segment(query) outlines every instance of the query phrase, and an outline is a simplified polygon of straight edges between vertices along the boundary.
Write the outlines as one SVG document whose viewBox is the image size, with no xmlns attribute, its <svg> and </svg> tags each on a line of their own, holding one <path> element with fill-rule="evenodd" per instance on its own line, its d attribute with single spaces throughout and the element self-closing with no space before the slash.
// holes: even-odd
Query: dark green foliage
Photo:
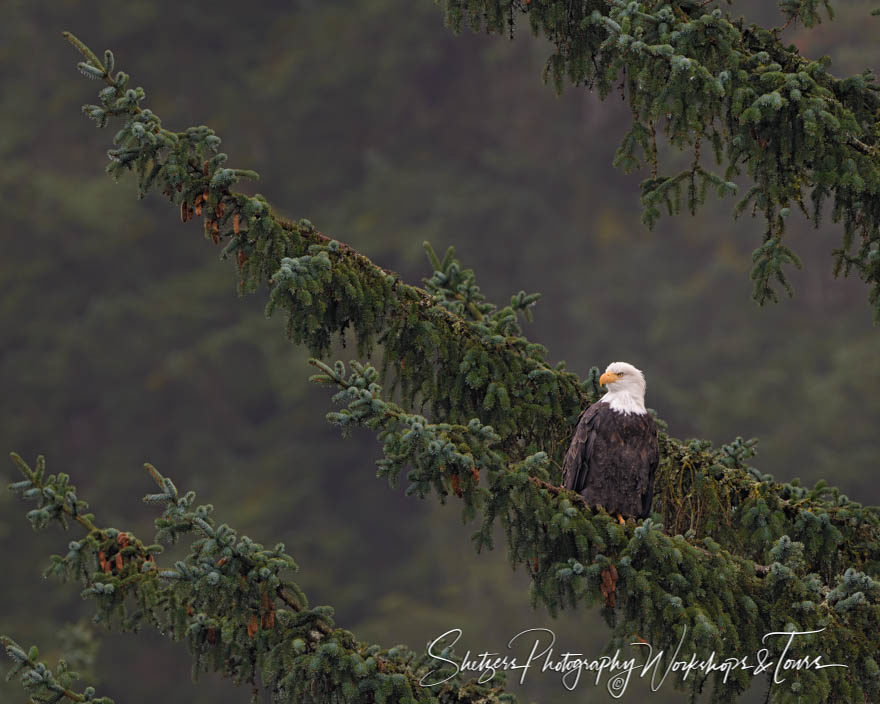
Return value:
<svg viewBox="0 0 880 704">
<path fill-rule="evenodd" d="M 113 700 L 108 697 L 96 697 L 95 688 L 88 686 L 80 693 L 71 689 L 73 682 L 80 678 L 78 673 L 70 669 L 66 661 L 61 660 L 55 668 L 51 669 L 43 662 L 38 661 L 39 653 L 36 646 L 32 646 L 27 652 L 13 640 L 3 636 L 0 641 L 6 653 L 12 660 L 14 664 L 7 675 L 7 680 L 18 676 L 23 687 L 30 697 L 29 701 L 41 704 L 55 704 L 59 702 L 91 702 L 95 704 L 113 704 Z"/>
<path fill-rule="evenodd" d="M 502 523 L 512 563 L 524 565 L 533 579 L 533 598 L 553 612 L 561 608 L 603 603 L 601 571 L 613 563 L 619 575 L 612 643 L 625 645 L 634 633 L 672 650 L 684 632 L 687 652 L 752 651 L 766 632 L 789 629 L 792 617 L 798 630 L 835 629 L 834 662 L 863 659 L 875 647 L 872 635 L 880 617 L 880 600 L 866 595 L 877 593 L 880 568 L 880 516 L 819 485 L 814 491 L 754 478 L 741 464 L 753 449 L 741 439 L 714 452 L 703 443 L 684 444 L 663 435 L 663 460 L 657 480 L 656 514 L 664 523 L 648 519 L 638 526 L 620 526 L 608 514 L 585 511 L 580 497 L 556 486 L 559 478 L 544 451 L 524 457 L 486 450 L 500 440 L 474 418 L 467 428 L 430 423 L 382 399 L 375 369 L 356 365 L 347 379 L 339 362 L 335 370 L 316 361 L 325 372 L 314 380 L 335 383 L 344 389 L 335 399 L 348 401 L 348 408 L 327 418 L 346 427 L 356 422 L 377 432 L 385 447 L 380 473 L 395 478 L 403 466 L 409 466 L 410 490 L 422 496 L 433 489 L 442 499 L 451 492 L 463 498 L 466 517 L 478 509 L 483 515 L 482 529 L 474 536 L 477 547 L 490 546 L 494 522 Z M 871 678 L 853 680 L 823 671 L 816 682 L 801 682 L 805 692 L 825 686 L 875 694 L 877 683 Z M 744 676 L 735 685 L 719 683 L 713 694 L 720 702 L 749 686 Z M 466 475 L 474 465 L 482 469 L 486 487 Z M 780 687 L 773 700 L 784 701 L 788 690 Z"/>
<path fill-rule="evenodd" d="M 361 425 L 376 431 L 385 451 L 379 471 L 393 481 L 406 466 L 412 494 L 461 497 L 467 515 L 481 515 L 476 547 L 490 546 L 496 521 L 503 527 L 512 564 L 525 566 L 532 579 L 532 599 L 554 612 L 571 606 L 604 604 L 603 569 L 616 567 L 616 610 L 605 609 L 614 645 L 628 642 L 636 632 L 660 648 L 671 648 L 685 632 L 684 650 L 698 655 L 756 650 L 761 634 L 795 625 L 800 629 L 828 627 L 821 649 L 830 661 L 862 664 L 847 670 L 822 670 L 794 683 L 805 697 L 840 691 L 848 700 L 878 695 L 875 635 L 880 617 L 878 514 L 821 485 L 810 491 L 795 484 L 780 484 L 745 465 L 754 449 L 741 439 L 716 451 L 703 441 L 681 442 L 661 433 L 662 459 L 653 518 L 621 527 L 604 512 L 590 512 L 576 495 L 559 488 L 559 463 L 578 411 L 599 395 L 595 368 L 585 381 L 545 361 L 543 348 L 523 338 L 517 319 L 536 299 L 519 292 L 500 310 L 483 298 L 471 272 L 462 268 L 450 250 L 442 261 L 428 249 L 435 271 L 424 290 L 407 285 L 348 247 L 323 236 L 310 222 L 289 223 L 275 216 L 264 199 L 231 192 L 230 185 L 251 172 L 223 168 L 216 135 L 206 128 L 167 133 L 153 114 L 141 109 L 142 91 L 118 95 L 125 85 L 81 46 L 87 72 L 108 81 L 114 97 L 86 110 L 100 122 L 116 109 L 127 120 L 117 136 L 110 169 L 135 171 L 141 192 L 156 187 L 178 205 L 184 222 L 201 213 L 207 236 L 236 257 L 242 290 L 270 286 L 268 313 L 284 308 L 291 338 L 323 356 L 334 339 L 353 327 L 361 356 L 382 353 L 382 371 L 367 364 L 320 366 L 315 381 L 337 385 L 344 408 L 329 419 L 344 426 Z M 171 482 L 154 472 L 161 491 L 147 498 L 166 507 L 157 525 L 160 540 L 193 535 L 190 556 L 172 566 L 155 568 L 158 546 L 144 545 L 128 533 L 96 527 L 64 475 L 45 476 L 40 462 L 34 471 L 21 463 L 25 478 L 15 489 L 40 505 L 29 515 L 35 526 L 74 519 L 86 528 L 86 536 L 52 561 L 51 573 L 82 580 L 103 619 L 129 629 L 148 622 L 190 645 L 198 670 L 219 670 L 239 682 L 257 681 L 286 698 L 309 701 L 372 701 L 433 696 L 411 686 L 421 662 L 401 649 L 387 650 L 381 671 L 378 652 L 357 644 L 349 633 L 335 629 L 328 608 L 309 608 L 295 584 L 280 575 L 292 563 L 279 546 L 270 551 L 212 520 L 210 506 L 195 506 L 193 494 L 179 495 Z M 714 682 L 714 700 L 732 700 L 747 684 L 738 678 L 734 684 Z M 772 690 L 773 701 L 789 701 L 796 691 L 785 686 Z M 382 383 L 401 392 L 397 403 L 382 391 Z M 467 684 L 457 691 L 458 700 L 469 701 Z M 475 698 L 502 694 L 474 690 Z"/>
<path fill-rule="evenodd" d="M 145 545 L 131 533 L 97 526 L 65 474 L 46 475 L 44 458 L 39 457 L 33 469 L 13 454 L 24 479 L 11 486 L 18 495 L 39 505 L 27 515 L 36 529 L 57 521 L 65 529 L 72 520 L 85 529 L 85 536 L 71 542 L 66 556 L 53 556 L 48 572 L 63 579 L 79 581 L 84 587 L 83 596 L 96 601 L 97 620 L 130 632 L 149 624 L 175 641 L 185 641 L 193 658 L 193 678 L 205 671 L 221 672 L 237 684 L 251 684 L 256 699 L 261 687 L 270 690 L 274 701 L 301 702 L 438 702 L 453 697 L 456 702 L 511 702 L 515 699 L 501 691 L 497 681 L 487 686 L 453 677 L 440 688 L 422 688 L 417 681 L 437 664 L 400 646 L 388 650 L 357 642 L 352 634 L 334 625 L 332 607 L 310 607 L 298 585 L 287 577 L 297 567 L 281 543 L 269 549 L 214 519 L 212 505 L 196 505 L 194 492 L 180 493 L 171 480 L 146 464 L 160 491 L 143 499 L 164 509 L 156 524 L 155 545 Z M 21 674 L 22 683 L 36 702 L 87 701 L 112 704 L 108 698 L 95 699 L 91 687 L 81 695 L 68 688 L 76 677 L 62 660 L 54 673 L 37 661 L 36 647 L 28 654 L 6 637 L 2 643 L 16 664 L 9 676 Z M 171 565 L 160 565 L 161 543 L 172 543 L 189 538 L 190 554 Z"/>
<path fill-rule="evenodd" d="M 653 226 L 664 207 L 671 214 L 680 212 L 682 201 L 691 214 L 705 201 L 710 186 L 720 197 L 736 191 L 735 178 L 745 173 L 754 184 L 736 206 L 737 214 L 748 210 L 765 218 L 764 243 L 754 253 L 754 299 L 761 304 L 776 300 L 776 283 L 791 294 L 784 267 L 800 261 L 782 241 L 790 209 L 796 206 L 818 227 L 826 201 L 832 201 L 832 221 L 844 223 L 842 246 L 834 252 L 834 274 L 856 272 L 869 286 L 875 321 L 880 319 L 880 92 L 870 71 L 841 80 L 828 73 L 828 59 L 808 60 L 779 38 L 779 31 L 752 25 L 709 3 L 687 0 L 667 2 L 617 0 L 570 3 L 559 0 L 442 0 L 449 25 L 457 31 L 467 22 L 472 28 L 504 33 L 512 30 L 514 13 L 525 12 L 533 33 L 547 37 L 556 48 L 547 61 L 546 74 L 561 92 L 564 81 L 596 88 L 604 99 L 617 88 L 631 107 L 632 123 L 617 152 L 615 164 L 627 171 L 649 164 L 653 173 L 640 187 L 645 223 Z M 821 21 L 821 8 L 833 17 L 828 0 L 785 0 L 779 4 L 789 23 L 799 21 L 809 27 Z M 658 131 L 676 149 L 693 154 L 690 166 L 668 177 L 660 174 L 657 140 Z M 716 164 L 725 167 L 723 176 L 708 171 L 701 163 L 701 146 L 710 147 Z"/>
</svg>

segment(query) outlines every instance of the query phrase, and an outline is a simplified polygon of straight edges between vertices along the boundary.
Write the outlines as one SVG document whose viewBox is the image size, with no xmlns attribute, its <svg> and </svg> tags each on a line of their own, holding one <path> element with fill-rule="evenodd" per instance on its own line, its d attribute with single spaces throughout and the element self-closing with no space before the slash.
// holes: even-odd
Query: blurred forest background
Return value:
<svg viewBox="0 0 880 704">
<path fill-rule="evenodd" d="M 154 489 L 140 465 L 146 460 L 217 508 L 217 517 L 265 544 L 283 540 L 300 564 L 299 580 L 312 602 L 332 604 L 339 622 L 363 640 L 420 647 L 453 626 L 465 628 L 460 650 L 503 650 L 509 637 L 526 627 L 552 627 L 566 649 L 599 652 L 606 630 L 595 613 L 563 613 L 557 620 L 528 606 L 526 575 L 510 572 L 504 553 L 475 555 L 455 504 L 443 507 L 403 496 L 375 479 L 376 439 L 364 433 L 345 440 L 323 417 L 333 407 L 325 390 L 309 386 L 305 352 L 285 342 L 282 321 L 263 319 L 264 296 L 237 298 L 232 264 L 217 262 L 218 251 L 159 197 L 137 202 L 133 181 L 115 184 L 102 171 L 113 130 L 98 131 L 79 111 L 98 89 L 75 72 L 76 55 L 59 34 L 68 28 L 99 52 L 109 46 L 169 129 L 204 123 L 219 131 L 230 165 L 260 171 L 258 188 L 282 214 L 309 220 L 415 284 L 430 273 L 421 245 L 426 238 L 440 251 L 453 244 L 490 299 L 503 303 L 519 289 L 544 294 L 526 334 L 579 374 L 622 358 L 646 371 L 649 401 L 677 437 L 704 437 L 721 444 L 738 435 L 760 437 L 758 467 L 780 478 L 827 479 L 864 504 L 879 504 L 880 343 L 860 281 L 832 279 L 830 250 L 840 241 L 839 227 L 792 226 L 790 240 L 806 266 L 793 274 L 796 298 L 759 310 L 750 299 L 750 253 L 760 240 L 762 221 L 730 218 L 734 200 L 711 202 L 698 217 L 665 218 L 653 233 L 641 225 L 637 191 L 643 174 L 623 175 L 610 167 L 627 109 L 616 95 L 603 104 L 587 90 L 568 87 L 560 98 L 539 79 L 549 49 L 522 25 L 515 38 L 450 34 L 432 0 L 302 0 L 241 2 L 6 0 L 0 30 L 0 181 L 4 204 L 0 266 L 0 449 L 47 455 L 50 471 L 69 472 L 103 523 L 151 536 L 153 515 L 139 497 Z M 71 535 L 31 533 L 22 506 L 0 492 L 0 631 L 57 657 L 57 627 L 88 613 L 74 586 L 45 582 L 40 576 L 51 552 L 64 552 Z M 171 703 L 246 702 L 249 693 L 215 679 L 193 686 L 184 647 L 149 633 L 105 636 L 92 677 L 119 704 L 160 700 Z M 813 30 L 788 29 L 786 33 L 809 56 L 831 55 L 837 76 L 880 67 L 876 2 L 837 2 L 838 19 Z M 609 702 L 607 692 L 584 683 L 571 694 L 554 678 L 534 676 L 518 694 L 544 702 Z M 755 22 L 781 24 L 774 4 L 743 0 L 733 6 Z M 18 684 L 2 684 L 0 701 L 23 701 Z M 650 702 L 682 701 L 667 683 Z M 634 684 L 622 701 L 640 698 Z M 11 462 L 0 476 L 14 478 Z"/>
</svg>

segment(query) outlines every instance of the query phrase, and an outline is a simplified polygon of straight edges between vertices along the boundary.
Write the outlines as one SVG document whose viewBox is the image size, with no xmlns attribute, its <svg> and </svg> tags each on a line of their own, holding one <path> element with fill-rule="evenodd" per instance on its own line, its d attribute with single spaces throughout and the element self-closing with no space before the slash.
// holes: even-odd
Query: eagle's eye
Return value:
<svg viewBox="0 0 880 704">
<path fill-rule="evenodd" d="M 616 372 L 617 376 L 619 376 L 619 377 L 624 375 L 624 372 L 622 371 L 618 371 L 620 372 Z"/>
</svg>

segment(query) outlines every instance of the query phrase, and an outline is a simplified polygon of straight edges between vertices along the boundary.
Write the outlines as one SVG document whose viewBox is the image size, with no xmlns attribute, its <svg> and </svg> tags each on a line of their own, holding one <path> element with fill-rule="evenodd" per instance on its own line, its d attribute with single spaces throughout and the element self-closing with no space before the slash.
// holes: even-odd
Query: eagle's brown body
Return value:
<svg viewBox="0 0 880 704">
<path fill-rule="evenodd" d="M 620 514 L 625 517 L 644 518 L 650 514 L 655 473 L 659 462 L 659 453 L 656 426 L 649 413 L 624 413 L 614 410 L 608 403 L 596 402 L 586 409 L 579 418 L 573 439 L 564 460 L 563 471 L 564 486 L 581 494 L 590 506 L 600 505 L 611 514 Z"/>
</svg>

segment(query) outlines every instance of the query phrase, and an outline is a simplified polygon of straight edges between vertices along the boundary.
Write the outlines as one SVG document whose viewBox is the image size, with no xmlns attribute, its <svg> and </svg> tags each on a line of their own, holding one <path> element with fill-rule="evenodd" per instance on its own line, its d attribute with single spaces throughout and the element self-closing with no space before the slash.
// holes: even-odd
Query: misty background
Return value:
<svg viewBox="0 0 880 704">
<path fill-rule="evenodd" d="M 446 506 L 407 497 L 375 478 L 376 438 L 361 431 L 346 439 L 323 418 L 333 408 L 328 391 L 308 384 L 307 352 L 285 341 L 283 320 L 263 318 L 264 294 L 237 298 L 233 264 L 157 194 L 138 202 L 133 178 L 117 184 L 102 172 L 114 128 L 99 130 L 79 112 L 100 87 L 76 73 L 77 55 L 59 34 L 69 29 L 99 53 L 109 47 L 169 130 L 205 123 L 218 131 L 231 166 L 258 170 L 256 187 L 287 218 L 304 218 L 415 284 L 431 274 L 421 244 L 428 239 L 439 253 L 451 244 L 491 300 L 503 305 L 520 289 L 543 294 L 525 334 L 578 374 L 619 359 L 634 363 L 647 373 L 647 400 L 678 438 L 760 437 L 756 466 L 780 479 L 827 480 L 864 504 L 879 504 L 880 347 L 862 282 L 833 278 L 831 254 L 842 228 L 829 224 L 816 231 L 793 212 L 789 238 L 805 269 L 791 272 L 796 297 L 760 310 L 750 299 L 751 251 L 761 242 L 762 220 L 730 217 L 736 199 L 710 200 L 698 216 L 665 217 L 653 232 L 641 225 L 637 186 L 648 172 L 625 175 L 610 166 L 629 115 L 625 102 L 568 86 L 561 97 L 540 80 L 549 47 L 521 22 L 514 39 L 467 33 L 455 38 L 443 25 L 442 10 L 429 0 L 146 2 L 6 0 L 0 32 L 0 186 L 4 205 L 0 265 L 0 448 L 31 460 L 43 452 L 50 472 L 68 472 L 101 523 L 151 537 L 154 514 L 139 498 L 154 489 L 141 466 L 145 460 L 216 508 L 217 519 L 264 543 L 284 542 L 301 567 L 297 577 L 313 604 L 334 605 L 337 622 L 362 640 L 417 648 L 454 626 L 465 629 L 458 651 L 504 650 L 508 639 L 525 628 L 552 628 L 565 649 L 599 653 L 608 632 L 596 612 L 563 612 L 557 619 L 529 607 L 526 575 L 511 571 L 503 551 L 475 555 L 455 501 Z M 59 655 L 57 628 L 92 613 L 76 587 L 42 580 L 49 553 L 64 553 L 76 533 L 33 533 L 23 515 L 30 508 L 0 491 L 0 630 L 52 660 Z M 173 703 L 248 702 L 249 692 L 213 677 L 193 686 L 185 647 L 146 633 L 105 635 L 91 683 L 121 704 L 159 699 Z M 838 77 L 880 65 L 873 2 L 837 2 L 838 18 L 813 30 L 790 29 L 784 34 L 811 58 L 829 54 Z M 510 687 L 526 702 L 606 702 L 611 697 L 588 682 L 568 693 L 555 677 L 530 675 L 526 688 Z M 775 6 L 744 0 L 733 7 L 754 21 L 781 25 Z M 685 700 L 668 683 L 648 700 L 660 704 Z M 24 700 L 17 683 L 3 684 L 0 700 Z M 642 700 L 646 689 L 632 686 L 621 702 Z M 350 360 L 355 350 L 338 348 L 332 357 Z M 11 461 L 0 477 L 16 479 Z"/>
</svg>

